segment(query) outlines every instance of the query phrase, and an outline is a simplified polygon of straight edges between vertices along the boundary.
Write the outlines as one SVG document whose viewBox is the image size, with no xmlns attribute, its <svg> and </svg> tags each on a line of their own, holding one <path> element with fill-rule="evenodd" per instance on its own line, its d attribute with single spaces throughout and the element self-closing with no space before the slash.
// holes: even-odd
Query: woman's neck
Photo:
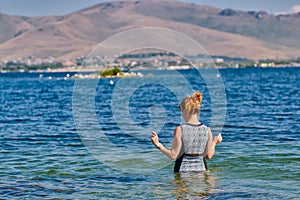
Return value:
<svg viewBox="0 0 300 200">
<path fill-rule="evenodd" d="M 185 119 L 186 122 L 192 124 L 199 124 L 200 123 L 198 118 L 198 114 L 196 115 L 197 114 L 192 114 L 194 115 L 187 116 Z"/>
</svg>

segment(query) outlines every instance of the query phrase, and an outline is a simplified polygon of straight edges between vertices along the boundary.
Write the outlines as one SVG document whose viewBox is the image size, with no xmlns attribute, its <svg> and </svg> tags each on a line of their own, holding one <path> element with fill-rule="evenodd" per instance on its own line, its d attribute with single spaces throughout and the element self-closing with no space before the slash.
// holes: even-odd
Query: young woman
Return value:
<svg viewBox="0 0 300 200">
<path fill-rule="evenodd" d="M 212 139 L 212 133 L 209 127 L 206 126 L 199 122 L 199 117 L 200 107 L 202 99 L 202 94 L 199 92 L 195 92 L 192 96 L 184 98 L 179 104 L 179 108 L 186 123 L 176 127 L 174 131 L 174 136 L 171 149 L 168 149 L 161 144 L 159 140 L 158 136 L 156 132 L 152 132 L 151 139 L 152 142 L 160 151 L 173 160 L 177 159 L 176 160 L 174 168 L 174 172 L 199 172 L 207 170 L 206 161 L 205 159 L 210 159 L 213 157 L 215 150 L 215 146 L 221 142 L 222 138 L 221 134 L 220 134 Z"/>
</svg>

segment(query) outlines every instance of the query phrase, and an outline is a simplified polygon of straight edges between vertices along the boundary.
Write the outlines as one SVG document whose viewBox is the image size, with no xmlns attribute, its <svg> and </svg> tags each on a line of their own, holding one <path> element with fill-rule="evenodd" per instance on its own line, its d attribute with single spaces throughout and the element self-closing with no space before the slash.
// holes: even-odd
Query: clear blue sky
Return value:
<svg viewBox="0 0 300 200">
<path fill-rule="evenodd" d="M 90 6 L 103 2 L 107 2 L 107 0 L 0 0 L 0 13 L 15 15 L 31 16 L 52 15 L 62 15 L 70 13 L 81 9 Z M 197 3 L 201 5 L 209 5 L 214 7 L 223 8 L 232 8 L 242 10 L 252 10 L 256 11 L 263 10 L 273 14 L 280 13 L 289 13 L 293 11 L 300 11 L 300 0 L 236 0 L 180 0 L 183 1 Z"/>
</svg>

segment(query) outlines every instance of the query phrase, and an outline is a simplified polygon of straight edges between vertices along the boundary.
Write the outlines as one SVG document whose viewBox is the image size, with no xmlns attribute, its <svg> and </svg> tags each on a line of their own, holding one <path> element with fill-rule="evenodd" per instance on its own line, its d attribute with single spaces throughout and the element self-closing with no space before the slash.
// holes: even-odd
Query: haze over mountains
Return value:
<svg viewBox="0 0 300 200">
<path fill-rule="evenodd" d="M 155 1 L 144 0 L 146 1 L 122 1 L 102 3 L 64 16 L 47 16 L 35 17 L 15 16 L 0 14 L 0 60 L 9 60 L 33 56 L 39 58 L 43 58 L 51 56 L 57 59 L 73 59 L 77 57 L 86 55 L 99 43 L 109 37 L 117 33 L 134 28 L 151 26 L 152 27 L 161 27 L 173 29 L 179 31 L 188 35 L 197 41 L 207 50 L 210 55 L 218 55 L 254 59 L 286 59 L 296 57 L 300 57 L 300 13 L 285 15 L 274 16 L 262 11 L 258 12 L 250 11 L 246 12 L 229 9 L 223 10 L 216 8 L 194 4 L 179 2 L 173 0 Z"/>
</svg>

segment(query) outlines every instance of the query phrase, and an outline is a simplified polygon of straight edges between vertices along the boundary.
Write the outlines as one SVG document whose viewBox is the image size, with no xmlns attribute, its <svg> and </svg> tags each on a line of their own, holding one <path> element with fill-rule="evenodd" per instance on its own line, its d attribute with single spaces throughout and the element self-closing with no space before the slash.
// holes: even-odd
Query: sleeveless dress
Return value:
<svg viewBox="0 0 300 200">
<path fill-rule="evenodd" d="M 208 127 L 202 124 L 196 124 L 198 125 L 190 124 L 186 123 L 181 125 L 182 131 L 182 144 L 181 153 L 182 155 L 177 158 L 175 163 L 174 172 L 199 172 L 207 170 L 205 158 L 207 151 L 208 147 L 207 146 L 210 139 L 211 139 L 209 135 Z"/>
</svg>

